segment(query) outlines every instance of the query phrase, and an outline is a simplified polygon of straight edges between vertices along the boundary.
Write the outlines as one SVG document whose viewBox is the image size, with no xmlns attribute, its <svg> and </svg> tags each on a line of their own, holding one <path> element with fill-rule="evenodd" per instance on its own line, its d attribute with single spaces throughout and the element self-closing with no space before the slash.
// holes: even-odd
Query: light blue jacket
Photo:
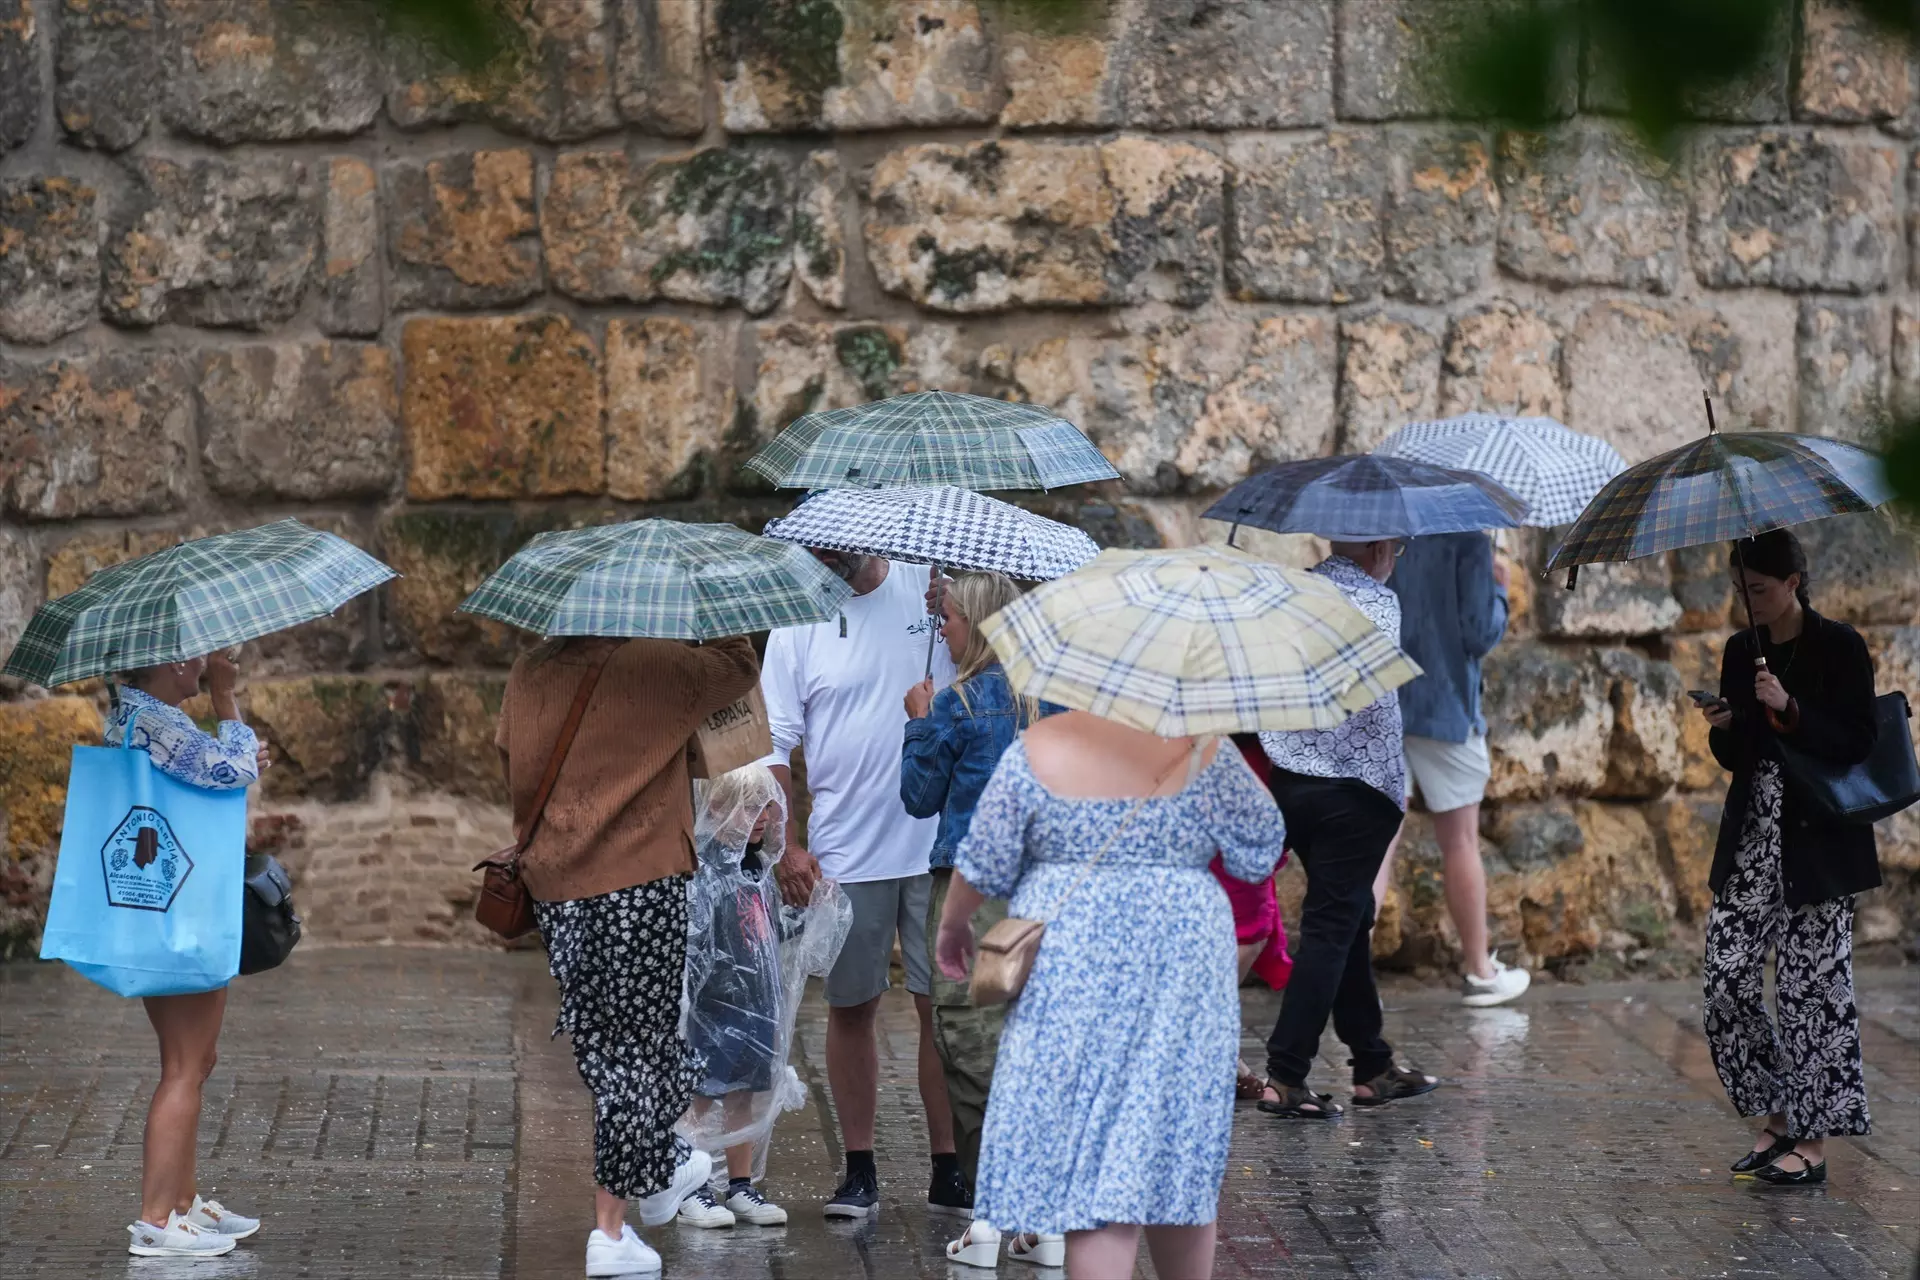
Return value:
<svg viewBox="0 0 1920 1280">
<path fill-rule="evenodd" d="M 1490 539 L 1481 532 L 1465 532 L 1410 538 L 1388 584 L 1399 596 L 1402 616 L 1401 646 L 1425 672 L 1399 690 L 1405 734 L 1458 744 L 1486 731 L 1481 705 L 1481 660 L 1500 641 L 1508 620 L 1508 593 L 1492 577 L 1493 555 Z"/>
</svg>

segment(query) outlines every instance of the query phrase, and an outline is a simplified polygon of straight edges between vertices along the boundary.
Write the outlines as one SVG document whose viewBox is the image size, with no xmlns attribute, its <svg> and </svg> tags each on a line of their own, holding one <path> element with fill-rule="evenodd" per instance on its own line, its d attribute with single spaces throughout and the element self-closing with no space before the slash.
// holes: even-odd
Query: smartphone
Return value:
<svg viewBox="0 0 1920 1280">
<path fill-rule="evenodd" d="M 1687 690 L 1688 696 L 1694 701 L 1696 705 L 1704 707 L 1709 706 L 1725 705 L 1725 699 L 1715 694 L 1702 690 Z"/>
</svg>

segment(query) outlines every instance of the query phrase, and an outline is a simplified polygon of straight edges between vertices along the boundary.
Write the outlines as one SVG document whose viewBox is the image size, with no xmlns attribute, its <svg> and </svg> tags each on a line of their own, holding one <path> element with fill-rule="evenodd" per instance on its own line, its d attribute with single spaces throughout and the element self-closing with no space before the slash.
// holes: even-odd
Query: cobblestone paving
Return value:
<svg viewBox="0 0 1920 1280">
<path fill-rule="evenodd" d="M 225 1259 L 190 1266 L 127 1257 L 121 1232 L 137 1205 L 140 1120 L 153 1074 L 151 1038 L 137 1005 L 112 998 L 57 966 L 0 965 L 0 1276 L 337 1278 L 577 1276 L 590 1215 L 590 1110 L 564 1042 L 549 1042 L 554 997 L 538 956 L 390 950 L 311 950 L 275 974 L 238 982 L 202 1124 L 202 1181 L 212 1193 L 268 1216 L 261 1235 Z M 1389 1030 L 1404 1057 L 1448 1079 L 1440 1094 L 1333 1124 L 1287 1124 L 1241 1110 L 1223 1204 L 1221 1277 L 1910 1276 L 1920 1226 L 1920 971 L 1862 974 L 1874 1136 L 1832 1145 L 1829 1187 L 1785 1192 L 1726 1177 L 1746 1130 L 1728 1114 L 1698 1032 L 1697 993 L 1686 983 L 1540 988 L 1517 1008 L 1465 1011 L 1439 990 L 1390 991 Z M 840 1163 L 820 1055 L 825 1012 L 808 1007 L 799 1042 L 814 1105 L 784 1120 L 767 1189 L 794 1212 L 786 1230 L 652 1231 L 670 1278 L 961 1277 L 940 1255 L 954 1225 L 925 1211 L 926 1147 L 912 1075 L 915 1029 L 904 998 L 883 1015 L 881 1130 L 882 1213 L 864 1227 L 828 1226 L 816 1212 Z M 1276 1009 L 1273 996 L 1248 994 L 1249 1058 Z M 1344 1095 L 1344 1073 L 1329 1053 L 1318 1082 Z"/>
</svg>

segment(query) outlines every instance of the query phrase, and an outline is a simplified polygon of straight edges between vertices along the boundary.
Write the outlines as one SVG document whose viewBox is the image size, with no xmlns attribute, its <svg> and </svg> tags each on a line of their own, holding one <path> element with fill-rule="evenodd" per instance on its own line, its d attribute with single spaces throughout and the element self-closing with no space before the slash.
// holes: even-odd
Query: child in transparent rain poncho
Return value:
<svg viewBox="0 0 1920 1280">
<path fill-rule="evenodd" d="M 804 910 L 783 905 L 771 869 L 784 851 L 785 809 L 780 788 L 768 768 L 754 764 L 696 785 L 697 871 L 689 886 L 686 1034 L 689 1044 L 707 1059 L 694 1103 L 678 1125 L 681 1136 L 719 1159 L 724 1152 L 728 1178 L 725 1193 L 703 1186 L 681 1204 L 679 1220 L 700 1227 L 785 1224 L 786 1211 L 765 1199 L 753 1184 L 763 1174 L 771 1132 L 780 1111 L 804 1107 L 808 1094 L 787 1062 L 795 1019 L 808 975 L 824 976 L 837 957 L 851 924 L 851 906 L 833 882 L 821 880 Z"/>
</svg>

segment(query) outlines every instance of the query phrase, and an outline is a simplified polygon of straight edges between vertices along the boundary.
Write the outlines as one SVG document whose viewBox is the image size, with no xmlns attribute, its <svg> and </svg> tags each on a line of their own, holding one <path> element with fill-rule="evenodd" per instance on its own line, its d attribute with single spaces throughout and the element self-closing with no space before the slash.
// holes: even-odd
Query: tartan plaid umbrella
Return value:
<svg viewBox="0 0 1920 1280">
<path fill-rule="evenodd" d="M 330 614 L 351 599 L 396 576 L 390 568 L 339 537 L 288 519 L 257 527 L 192 540 L 97 572 L 82 587 L 42 606 L 31 619 L 4 666 L 4 673 L 47 686 L 205 655 Z"/>
<path fill-rule="evenodd" d="M 941 391 L 925 391 L 852 407 L 803 415 L 745 464 L 780 487 L 818 489 L 948 484 L 975 490 L 1044 489 L 1117 478 L 1118 473 L 1079 429 L 1040 406 Z"/>
<path fill-rule="evenodd" d="M 1098 555 L 1098 545 L 1081 530 L 1034 514 L 1012 504 L 953 486 L 915 486 L 874 490 L 826 490 L 811 496 L 789 516 L 769 522 L 764 536 L 808 546 L 973 571 L 997 571 L 1022 580 L 1043 581 L 1064 575 Z"/>
<path fill-rule="evenodd" d="M 1525 515 L 1525 503 L 1492 479 L 1475 471 L 1451 470 L 1401 458 L 1376 455 L 1337 455 L 1282 463 L 1237 484 L 1203 514 L 1206 519 L 1258 527 L 1281 533 L 1311 533 L 1341 542 L 1512 527 Z"/>
<path fill-rule="evenodd" d="M 1716 433 L 1627 469 L 1599 491 L 1552 553 L 1546 570 L 1570 569 L 1569 586 L 1579 564 L 1625 561 L 1684 547 L 1734 540 L 1784 526 L 1876 508 L 1892 496 L 1876 454 L 1838 440 L 1783 433 Z"/>
<path fill-rule="evenodd" d="M 1485 473 L 1526 503 L 1525 526 L 1555 528 L 1572 521 L 1607 481 L 1625 469 L 1625 461 L 1613 446 L 1599 438 L 1575 432 L 1549 417 L 1512 418 L 1486 414 L 1469 414 L 1436 421 L 1411 423 L 1399 429 L 1374 451 L 1376 455 L 1405 458 L 1444 468 Z"/>
<path fill-rule="evenodd" d="M 1163 736 L 1330 728 L 1419 674 L 1421 669 L 1326 579 L 1218 548 L 1200 547 L 1168 551 L 1106 551 L 1072 574 L 1038 587 L 989 619 L 983 626 L 1016 691 L 1115 720 Z"/>
<path fill-rule="evenodd" d="M 548 636 L 644 637 L 699 640 L 830 620 L 851 595 L 851 588 L 799 546 L 758 537 L 726 524 L 693 524 L 653 519 L 551 532 L 536 536 L 462 603 L 458 609 Z"/>
</svg>

